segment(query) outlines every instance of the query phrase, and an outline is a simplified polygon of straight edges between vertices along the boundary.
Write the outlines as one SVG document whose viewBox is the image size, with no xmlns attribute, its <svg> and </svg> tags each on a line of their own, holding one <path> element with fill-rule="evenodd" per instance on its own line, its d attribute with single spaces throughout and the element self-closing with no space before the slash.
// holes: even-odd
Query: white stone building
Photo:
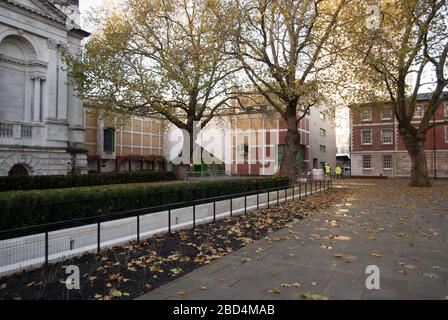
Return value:
<svg viewBox="0 0 448 320">
<path fill-rule="evenodd" d="M 89 34 L 79 28 L 78 0 L 0 0 L 0 176 L 11 175 L 43 175 L 66 174 L 72 171 L 83 173 L 87 172 L 87 158 L 84 145 L 85 132 L 82 101 L 75 96 L 73 87 L 68 84 L 68 76 L 62 63 L 59 48 L 64 47 L 74 54 L 79 51 L 81 40 Z"/>
</svg>

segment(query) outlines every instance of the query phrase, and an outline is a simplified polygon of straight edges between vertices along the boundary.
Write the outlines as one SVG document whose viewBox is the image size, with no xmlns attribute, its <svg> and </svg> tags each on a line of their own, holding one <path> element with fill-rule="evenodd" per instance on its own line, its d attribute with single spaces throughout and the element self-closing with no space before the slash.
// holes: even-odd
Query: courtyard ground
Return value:
<svg viewBox="0 0 448 320">
<path fill-rule="evenodd" d="M 255 300 L 270 299 L 448 299 L 448 180 L 442 180 L 433 182 L 433 188 L 423 189 L 414 189 L 407 186 L 408 180 L 353 180 L 340 181 L 336 187 L 343 188 L 350 195 L 342 202 L 296 221 L 286 228 L 271 234 L 225 257 L 144 295 L 139 299 L 251 299 Z M 377 265 L 380 271 L 380 290 L 367 290 L 365 283 L 368 276 L 365 272 L 368 265 Z"/>
</svg>

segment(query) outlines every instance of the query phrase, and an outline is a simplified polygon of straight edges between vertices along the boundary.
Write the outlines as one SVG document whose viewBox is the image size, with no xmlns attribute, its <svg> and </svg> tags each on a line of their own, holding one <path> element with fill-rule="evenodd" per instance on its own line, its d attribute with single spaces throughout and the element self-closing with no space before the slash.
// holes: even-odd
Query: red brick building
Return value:
<svg viewBox="0 0 448 320">
<path fill-rule="evenodd" d="M 231 171 L 243 175 L 272 175 L 278 171 L 282 161 L 286 146 L 287 125 L 283 118 L 276 112 L 271 110 L 271 112 L 262 112 L 246 113 L 230 116 L 229 119 L 232 136 L 232 146 Z M 336 150 L 335 127 L 326 112 L 329 107 L 320 104 L 319 108 L 311 108 L 305 116 L 298 123 L 298 130 L 300 134 L 300 141 L 299 150 L 296 157 L 298 168 L 303 170 L 323 168 L 324 163 L 329 163 L 332 169 L 336 163 Z"/>
<path fill-rule="evenodd" d="M 398 130 L 398 124 L 393 114 L 391 106 L 370 104 L 361 106 L 350 107 L 351 129 L 351 158 L 352 176 L 375 176 L 406 177 L 410 176 L 411 166 L 411 161 Z M 434 117 L 432 122 L 438 124 L 435 128 L 428 131 L 425 146 L 429 176 L 448 177 L 448 124 L 443 123 L 448 121 L 448 94 L 445 94 L 443 100 Z M 418 97 L 418 104 L 415 111 L 413 123 L 417 126 L 420 122 L 431 95 L 421 93 Z"/>
<path fill-rule="evenodd" d="M 284 120 L 276 113 L 248 113 L 230 117 L 232 136 L 232 163 L 231 168 L 232 172 L 244 175 L 272 175 L 279 169 L 285 146 L 285 140 L 287 128 Z M 301 141 L 299 151 L 297 157 L 297 163 L 300 168 L 307 169 L 310 167 L 309 160 L 309 119 L 306 117 L 299 122 L 299 131 L 301 135 Z"/>
</svg>

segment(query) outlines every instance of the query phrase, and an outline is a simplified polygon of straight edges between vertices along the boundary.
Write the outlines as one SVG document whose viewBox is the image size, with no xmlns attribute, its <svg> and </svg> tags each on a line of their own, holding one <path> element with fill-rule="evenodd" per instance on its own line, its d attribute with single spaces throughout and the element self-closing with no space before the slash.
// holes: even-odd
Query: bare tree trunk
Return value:
<svg viewBox="0 0 448 320">
<path fill-rule="evenodd" d="M 285 149 L 279 173 L 280 175 L 289 177 L 293 182 L 298 173 L 298 170 L 296 157 L 299 149 L 300 139 L 300 135 L 298 131 L 298 126 L 295 111 L 293 114 L 289 115 L 287 119 L 287 131 L 285 141 Z"/>
<path fill-rule="evenodd" d="M 193 133 L 192 125 L 191 125 L 184 129 L 185 130 L 183 138 L 184 144 L 188 143 L 189 144 L 188 148 L 185 148 L 185 144 L 182 149 L 182 153 L 185 151 L 189 153 L 186 155 L 182 154 L 182 159 L 182 163 L 177 165 L 176 164 L 175 170 L 176 180 L 178 180 L 182 181 L 186 180 L 187 172 L 190 168 L 190 164 L 193 164 L 193 154 L 194 150 L 193 139 Z"/>
<path fill-rule="evenodd" d="M 410 186 L 417 187 L 431 187 L 431 184 L 428 173 L 427 166 L 426 156 L 423 147 L 421 147 L 418 152 L 410 154 L 411 159 L 412 163 L 411 172 L 411 179 Z"/>
<path fill-rule="evenodd" d="M 404 133 L 402 132 L 403 139 L 411 159 L 411 180 L 409 185 L 413 187 L 431 187 L 431 183 L 428 174 L 426 157 L 424 149 L 425 138 L 420 138 L 417 137 L 411 134 Z M 421 136 L 425 137 L 425 133 Z"/>
<path fill-rule="evenodd" d="M 188 170 L 189 170 L 189 166 L 190 165 L 186 164 L 175 165 L 175 172 L 176 180 L 183 181 L 186 179 L 186 175 Z"/>
</svg>

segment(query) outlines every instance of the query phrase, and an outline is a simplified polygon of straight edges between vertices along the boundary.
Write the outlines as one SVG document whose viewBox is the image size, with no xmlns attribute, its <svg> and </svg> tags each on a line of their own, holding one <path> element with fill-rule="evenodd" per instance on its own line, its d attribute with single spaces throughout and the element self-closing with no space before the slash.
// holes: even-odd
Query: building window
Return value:
<svg viewBox="0 0 448 320">
<path fill-rule="evenodd" d="M 389 169 L 389 171 L 392 167 L 392 156 L 390 155 L 384 155 L 383 158 L 383 168 L 385 169 Z"/>
<path fill-rule="evenodd" d="M 381 138 L 382 144 L 393 144 L 393 130 L 391 129 L 383 129 L 381 133 Z"/>
<path fill-rule="evenodd" d="M 324 145 L 320 145 L 320 152 L 325 153 L 326 151 L 326 146 Z"/>
<path fill-rule="evenodd" d="M 369 155 L 363 155 L 363 169 L 365 169 L 370 170 L 371 168 L 371 156 Z"/>
<path fill-rule="evenodd" d="M 371 121 L 372 119 L 372 110 L 370 109 L 365 109 L 361 110 L 361 120 L 364 121 Z"/>
<path fill-rule="evenodd" d="M 322 112 L 320 112 L 320 119 L 324 121 L 326 120 L 326 114 Z"/>
<path fill-rule="evenodd" d="M 392 109 L 390 108 L 383 108 L 381 112 L 381 119 L 384 120 L 391 120 L 392 118 Z"/>
<path fill-rule="evenodd" d="M 422 118 L 424 114 L 424 109 L 422 105 L 417 105 L 415 108 L 414 113 L 414 117 L 417 118 Z"/>
<path fill-rule="evenodd" d="M 362 130 L 361 133 L 361 144 L 364 145 L 368 145 L 372 144 L 372 130 Z"/>
<path fill-rule="evenodd" d="M 322 137 L 326 137 L 326 130 L 321 128 L 320 131 L 320 136 Z"/>
<path fill-rule="evenodd" d="M 29 176 L 29 173 L 27 169 L 24 165 L 19 164 L 15 164 L 10 170 L 8 173 L 8 176 Z"/>
<path fill-rule="evenodd" d="M 304 159 L 303 148 L 302 145 L 299 149 L 298 154 L 297 152 L 296 159 L 297 164 L 301 170 L 302 168 L 303 170 Z"/>
<path fill-rule="evenodd" d="M 113 128 L 104 128 L 103 147 L 104 152 L 108 152 L 113 153 L 115 150 L 115 129 Z"/>
<path fill-rule="evenodd" d="M 448 102 L 445 102 L 444 105 L 444 113 L 445 117 L 448 117 Z"/>
<path fill-rule="evenodd" d="M 246 156 L 248 155 L 248 151 L 249 149 L 248 144 L 239 144 L 238 147 L 238 151 L 239 155 L 247 157 Z"/>
</svg>

